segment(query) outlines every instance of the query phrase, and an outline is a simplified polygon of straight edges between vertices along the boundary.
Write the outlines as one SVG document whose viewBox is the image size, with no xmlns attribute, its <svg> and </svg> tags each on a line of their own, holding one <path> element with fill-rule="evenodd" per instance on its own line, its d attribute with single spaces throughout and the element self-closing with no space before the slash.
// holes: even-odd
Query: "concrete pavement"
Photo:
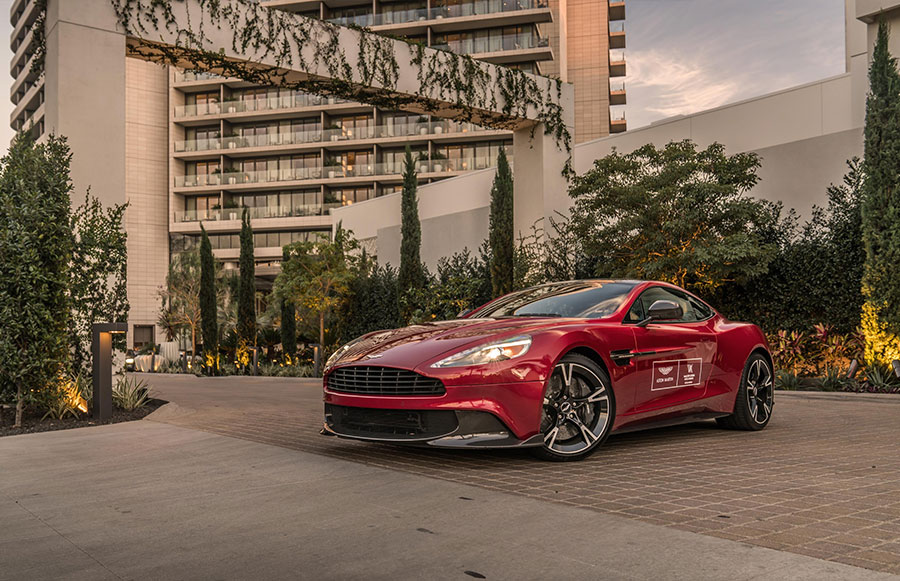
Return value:
<svg viewBox="0 0 900 581">
<path fill-rule="evenodd" d="M 566 577 L 580 579 L 893 579 L 891 575 L 651 524 L 609 514 L 240 439 L 147 420 L 138 422 L 0 439 L 0 579 L 285 579 L 540 579 Z"/>
</svg>

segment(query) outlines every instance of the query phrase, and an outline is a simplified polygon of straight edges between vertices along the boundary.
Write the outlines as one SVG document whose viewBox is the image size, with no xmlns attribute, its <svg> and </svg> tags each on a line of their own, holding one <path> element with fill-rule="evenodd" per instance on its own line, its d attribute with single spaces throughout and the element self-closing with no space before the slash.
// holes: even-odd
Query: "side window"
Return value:
<svg viewBox="0 0 900 581">
<path fill-rule="evenodd" d="M 675 302 L 681 306 L 684 314 L 681 320 L 673 322 L 694 322 L 704 320 L 713 314 L 710 308 L 696 299 L 678 290 L 661 287 L 651 287 L 643 292 L 632 306 L 625 318 L 625 323 L 637 323 L 644 319 L 651 305 L 658 300 L 667 300 Z"/>
</svg>

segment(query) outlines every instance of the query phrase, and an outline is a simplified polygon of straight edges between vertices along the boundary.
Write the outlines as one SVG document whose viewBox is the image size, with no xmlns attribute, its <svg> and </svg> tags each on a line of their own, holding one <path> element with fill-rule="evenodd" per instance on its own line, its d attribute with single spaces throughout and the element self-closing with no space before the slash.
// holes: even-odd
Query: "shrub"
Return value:
<svg viewBox="0 0 900 581">
<path fill-rule="evenodd" d="M 800 378 L 796 375 L 787 370 L 781 369 L 776 372 L 775 381 L 775 387 L 778 389 L 794 391 L 800 389 Z"/>
<path fill-rule="evenodd" d="M 130 412 L 143 407 L 149 403 L 151 396 L 149 388 L 145 381 L 125 375 L 122 375 L 118 380 L 113 388 L 112 395 L 112 399 L 114 404 L 125 411 Z"/>
</svg>

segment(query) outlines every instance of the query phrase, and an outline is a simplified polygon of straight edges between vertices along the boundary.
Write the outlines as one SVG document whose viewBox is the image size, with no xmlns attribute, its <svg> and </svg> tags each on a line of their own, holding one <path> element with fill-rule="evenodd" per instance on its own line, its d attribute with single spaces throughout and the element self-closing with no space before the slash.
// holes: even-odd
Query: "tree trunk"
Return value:
<svg viewBox="0 0 900 581">
<path fill-rule="evenodd" d="M 197 352 L 196 331 L 195 325 L 191 327 L 192 331 L 192 349 L 191 358 L 193 361 L 193 359 Z"/>
<path fill-rule="evenodd" d="M 320 311 L 319 316 L 319 337 L 320 353 L 322 353 L 324 348 L 324 311 Z"/>
<path fill-rule="evenodd" d="M 17 394 L 16 409 L 14 427 L 19 428 L 22 424 L 22 419 L 24 408 L 24 390 L 20 384 L 17 388 Z"/>
</svg>

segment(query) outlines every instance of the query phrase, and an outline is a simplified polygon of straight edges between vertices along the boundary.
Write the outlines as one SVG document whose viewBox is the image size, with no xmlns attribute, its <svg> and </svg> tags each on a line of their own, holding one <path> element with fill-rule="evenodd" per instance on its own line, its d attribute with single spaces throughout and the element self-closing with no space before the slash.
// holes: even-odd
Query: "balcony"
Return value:
<svg viewBox="0 0 900 581">
<path fill-rule="evenodd" d="M 225 80 L 225 77 L 211 72 L 203 71 L 187 71 L 177 70 L 175 74 L 175 83 L 183 83 L 216 80 Z"/>
<path fill-rule="evenodd" d="M 625 84 L 624 82 L 617 84 L 610 83 L 610 91 L 609 93 L 610 105 L 625 105 L 627 102 Z"/>
<path fill-rule="evenodd" d="M 493 130 L 465 122 L 441 121 L 385 125 L 357 128 L 343 128 L 287 133 L 274 133 L 258 135 L 176 141 L 174 145 L 175 153 L 185 153 L 224 150 L 240 150 L 253 148 L 276 147 L 321 143 L 336 143 L 374 139 L 383 139 L 423 136 L 454 135 L 465 133 L 483 132 Z"/>
<path fill-rule="evenodd" d="M 197 175 L 177 176 L 174 180 L 175 188 L 191 188 L 214 187 L 221 189 L 243 189 L 252 185 L 319 180 L 333 180 L 351 178 L 369 178 L 389 176 L 400 178 L 403 170 L 402 161 L 380 163 L 347 165 L 331 165 L 311 167 L 252 171 L 227 170 L 223 173 Z M 418 174 L 448 174 L 495 167 L 496 162 L 494 158 L 477 157 L 477 158 L 434 160 L 422 160 L 415 162 Z"/>
<path fill-rule="evenodd" d="M 626 66 L 625 51 L 611 51 L 609 54 L 609 77 L 621 77 L 626 76 Z"/>
<path fill-rule="evenodd" d="M 548 0 L 481 0 L 455 5 L 434 7 L 429 10 L 425 8 L 389 11 L 377 14 L 369 13 L 327 19 L 329 22 L 343 26 L 354 26 L 376 28 L 391 28 L 395 27 L 412 28 L 419 27 L 423 30 L 403 30 L 407 33 L 423 32 L 426 25 L 447 30 L 458 28 L 453 26 L 452 19 L 466 19 L 464 28 L 470 27 L 472 18 L 486 21 L 492 16 L 501 16 L 504 23 L 513 24 L 528 22 L 545 22 L 551 20 Z M 518 19 L 514 22 L 509 20 L 509 16 L 517 16 L 522 12 L 544 10 L 546 14 L 534 15 L 527 15 L 524 20 Z M 413 24 L 413 27 L 403 26 Z"/>
<path fill-rule="evenodd" d="M 627 131 L 627 125 L 624 111 L 615 113 L 611 113 L 610 126 L 610 133 L 621 133 Z"/>
<path fill-rule="evenodd" d="M 523 61 L 552 60 L 552 51 L 549 44 L 549 39 L 543 38 L 536 34 L 508 34 L 497 37 L 489 38 L 473 38 L 432 45 L 435 49 L 476 56 L 481 60 L 497 64 Z"/>
<path fill-rule="evenodd" d="M 626 36 L 625 32 L 624 21 L 614 21 L 609 23 L 609 48 L 614 49 L 626 49 Z"/>
<path fill-rule="evenodd" d="M 294 207 L 281 206 L 273 207 L 259 207 L 247 208 L 251 220 L 261 219 L 319 216 L 329 215 L 331 209 L 342 206 L 340 202 L 331 203 L 313 204 Z M 243 208 L 226 208 L 222 209 L 196 210 L 187 210 L 174 213 L 174 222 L 179 223 L 206 221 L 235 221 L 241 219 Z"/>
<path fill-rule="evenodd" d="M 351 103 L 351 101 L 335 97 L 330 97 L 301 93 L 292 95 L 262 99 L 228 100 L 221 102 L 175 106 L 175 115 L 177 119 L 192 117 L 253 112 L 270 112 L 308 107 L 317 107 L 325 105 Z"/>
<path fill-rule="evenodd" d="M 625 4 L 625 0 L 609 0 L 609 21 L 620 21 L 626 19 Z"/>
</svg>

